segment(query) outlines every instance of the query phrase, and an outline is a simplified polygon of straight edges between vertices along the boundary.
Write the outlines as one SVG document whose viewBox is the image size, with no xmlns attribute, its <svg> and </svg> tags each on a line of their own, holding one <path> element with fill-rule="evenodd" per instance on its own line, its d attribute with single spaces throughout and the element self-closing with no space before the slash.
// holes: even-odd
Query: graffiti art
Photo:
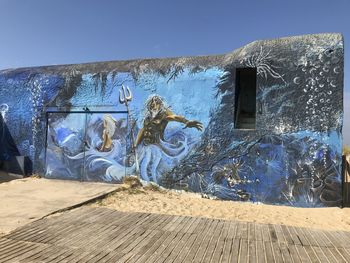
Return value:
<svg viewBox="0 0 350 263">
<path fill-rule="evenodd" d="M 341 199 L 341 170 L 343 75 L 343 40 L 340 34 L 320 34 L 267 41 L 257 41 L 231 53 L 221 56 L 132 61 L 8 70 L 0 71 L 0 108 L 3 126 L 7 124 L 8 134 L 2 140 L 12 137 L 20 154 L 30 156 L 36 172 L 50 178 L 119 183 L 125 176 L 138 175 L 142 181 L 156 183 L 164 187 L 196 192 L 210 198 L 307 207 L 340 205 Z M 2 147 L 2 154 L 11 155 L 8 148 Z"/>
</svg>

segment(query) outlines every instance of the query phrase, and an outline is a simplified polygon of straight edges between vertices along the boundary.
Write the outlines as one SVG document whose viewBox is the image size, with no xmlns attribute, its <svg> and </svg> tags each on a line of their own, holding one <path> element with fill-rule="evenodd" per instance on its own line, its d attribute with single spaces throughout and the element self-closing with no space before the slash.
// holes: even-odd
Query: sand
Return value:
<svg viewBox="0 0 350 263">
<path fill-rule="evenodd" d="M 84 182 L 50 179 L 41 179 L 32 177 L 22 179 L 14 180 L 8 182 L 0 183 L 0 236 L 26 224 L 44 217 L 59 210 L 78 205 L 116 190 L 120 185 Z"/>
<path fill-rule="evenodd" d="M 103 206 L 126 212 L 136 212 L 157 213 L 175 215 L 180 215 L 221 219 L 246 221 L 260 223 L 280 224 L 326 230 L 346 230 L 350 231 L 350 208 L 339 208 L 335 207 L 329 208 L 299 208 L 284 206 L 257 204 L 245 202 L 214 200 L 203 198 L 198 194 L 168 190 L 157 191 L 145 190 L 142 188 L 132 189 L 127 186 L 123 190 L 115 193 L 91 205 L 94 206 Z"/>
</svg>

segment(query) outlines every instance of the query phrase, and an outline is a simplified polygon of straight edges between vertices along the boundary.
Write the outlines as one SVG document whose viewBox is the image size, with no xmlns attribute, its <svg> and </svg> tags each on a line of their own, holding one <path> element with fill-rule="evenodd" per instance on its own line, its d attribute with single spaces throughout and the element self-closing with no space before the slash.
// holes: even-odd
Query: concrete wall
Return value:
<svg viewBox="0 0 350 263">
<path fill-rule="evenodd" d="M 142 179 L 154 181 L 164 186 L 187 189 L 223 199 L 248 201 L 299 206 L 328 206 L 339 205 L 341 201 L 341 145 L 343 85 L 343 40 L 340 34 L 319 34 L 254 42 L 228 54 L 219 56 L 140 60 L 17 69 L 0 71 L 0 104 L 7 127 L 21 155 L 30 155 L 35 171 L 48 177 L 80 180 L 118 182 L 126 175 L 134 174 L 139 169 Z M 236 68 L 253 67 L 257 69 L 256 126 L 254 130 L 235 129 L 235 102 Z M 133 98 L 129 104 L 131 116 L 129 120 L 124 103 L 117 102 L 122 85 L 130 87 Z M 3 136 L 1 143 L 2 159 L 14 154 L 5 147 L 8 136 Z M 154 119 L 150 109 L 153 100 L 162 105 L 162 109 Z M 135 138 L 142 133 L 135 153 L 132 149 L 131 130 Z M 107 137 L 113 142 L 111 147 L 101 146 Z"/>
</svg>

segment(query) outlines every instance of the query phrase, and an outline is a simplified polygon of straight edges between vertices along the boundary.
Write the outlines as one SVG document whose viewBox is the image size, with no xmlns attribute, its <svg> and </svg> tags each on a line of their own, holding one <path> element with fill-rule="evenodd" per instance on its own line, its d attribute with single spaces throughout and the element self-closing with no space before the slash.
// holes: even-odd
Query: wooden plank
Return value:
<svg viewBox="0 0 350 263">
<path fill-rule="evenodd" d="M 263 240 L 262 233 L 262 229 L 261 224 L 256 224 L 256 223 L 254 224 L 255 230 L 255 235 L 254 240 L 258 241 L 262 241 Z"/>
<path fill-rule="evenodd" d="M 228 221 L 223 221 L 223 226 L 222 231 L 218 239 L 218 243 L 217 241 L 211 260 L 209 261 L 214 263 L 219 262 L 220 262 L 222 256 L 224 252 L 225 246 L 225 241 L 227 240 L 227 236 L 230 229 L 230 222 Z"/>
<path fill-rule="evenodd" d="M 176 232 L 177 233 L 181 231 L 183 233 L 185 232 L 181 230 L 183 230 L 187 225 L 188 220 L 189 222 L 189 218 L 187 217 L 180 217 L 181 220 L 178 220 L 177 223 L 176 223 L 171 227 L 170 227 L 168 231 L 172 232 Z"/>
<path fill-rule="evenodd" d="M 180 220 L 181 220 L 183 219 L 179 216 L 174 216 L 170 222 L 167 222 L 169 223 L 165 226 L 164 226 L 162 230 L 165 231 L 169 231 L 169 229 L 171 229 L 174 224 Z"/>
<path fill-rule="evenodd" d="M 303 247 L 307 254 L 312 263 L 320 262 L 320 260 L 315 252 L 311 246 L 307 245 L 303 246 Z"/>
<path fill-rule="evenodd" d="M 292 255 L 291 254 L 288 246 L 287 243 L 283 242 L 282 242 L 278 243 L 278 244 L 281 254 L 283 263 L 284 262 L 289 263 L 293 263 Z"/>
<path fill-rule="evenodd" d="M 174 263 L 184 262 L 184 260 L 188 254 L 192 247 L 197 237 L 197 235 L 195 234 L 188 233 L 190 236 L 183 248 L 181 252 L 177 256 L 174 260 Z"/>
<path fill-rule="evenodd" d="M 255 224 L 252 222 L 248 222 L 247 226 L 248 228 L 248 238 L 247 236 L 248 240 L 255 240 Z"/>
<path fill-rule="evenodd" d="M 173 262 L 178 256 L 179 255 L 183 253 L 183 250 L 185 246 L 193 235 L 188 233 L 180 232 L 180 234 L 184 234 L 181 239 L 175 246 L 170 253 L 165 252 L 163 258 L 164 260 L 165 258 L 164 262 Z M 161 260 L 160 262 L 162 262 Z"/>
<path fill-rule="evenodd" d="M 108 234 L 109 233 L 110 233 L 112 229 L 111 227 L 115 227 L 115 226 L 106 225 L 108 226 L 99 225 L 95 228 L 93 227 L 97 225 L 95 225 L 91 227 L 93 230 L 89 238 L 83 237 L 79 240 L 74 240 L 77 242 L 70 243 L 69 241 L 69 245 L 67 244 L 64 245 L 67 246 L 72 246 L 90 248 L 94 248 L 101 240 L 105 239 Z"/>
<path fill-rule="evenodd" d="M 135 254 L 144 246 L 142 245 L 146 245 L 147 244 L 143 241 L 145 240 L 147 241 L 157 234 L 159 232 L 152 230 L 146 230 L 143 234 L 136 238 L 131 242 L 124 247 L 121 251 L 121 253 L 130 254 Z"/>
<path fill-rule="evenodd" d="M 29 240 L 32 242 L 48 243 L 53 244 L 61 238 L 66 236 L 69 234 L 76 233 L 80 231 L 86 227 L 86 225 L 73 223 L 70 225 L 64 226 L 60 226 L 57 222 L 53 227 L 42 233 L 32 237 Z"/>
<path fill-rule="evenodd" d="M 77 225 L 72 223 L 72 224 L 67 226 L 65 225 L 60 227 L 60 226 L 55 229 L 53 229 L 53 231 L 50 230 L 48 235 L 40 240 L 41 243 L 54 244 L 64 237 L 69 233 L 69 234 L 73 234 L 73 233 L 77 234 L 88 225 L 83 224 L 79 224 Z"/>
<path fill-rule="evenodd" d="M 283 231 L 280 225 L 273 225 L 273 227 L 275 231 L 275 233 L 277 237 L 277 242 L 280 243 L 287 243 L 286 239 L 285 239 Z"/>
<path fill-rule="evenodd" d="M 257 240 L 256 242 L 255 240 L 256 248 L 256 262 L 267 262 L 266 259 L 266 257 L 264 249 L 264 245 L 262 240 Z"/>
<path fill-rule="evenodd" d="M 27 262 L 42 262 L 43 255 L 45 255 L 45 258 L 49 256 L 48 255 L 52 254 L 51 251 L 56 248 L 52 247 L 54 246 L 48 245 L 47 247 L 41 250 L 35 250 L 38 252 L 34 253 L 33 253 L 24 258 L 22 261 Z M 37 260 L 38 259 L 40 260 Z"/>
<path fill-rule="evenodd" d="M 0 255 L 5 251 L 6 251 L 14 247 L 16 247 L 21 243 L 24 241 L 16 240 L 8 239 L 8 242 L 4 243 L 3 247 L 0 250 Z"/>
<path fill-rule="evenodd" d="M 203 224 L 199 225 L 202 227 L 202 231 L 198 231 L 197 236 L 197 238 L 193 244 L 189 252 L 185 258 L 184 262 L 192 262 L 192 261 L 195 257 L 201 245 L 201 244 L 206 237 L 209 230 L 212 225 L 215 224 L 215 221 L 211 220 L 204 220 Z"/>
<path fill-rule="evenodd" d="M 275 262 L 283 262 L 282 255 L 279 245 L 279 243 L 277 242 L 271 242 L 271 245 L 274 258 Z M 277 236 L 276 237 L 277 239 Z"/>
<path fill-rule="evenodd" d="M 83 257 L 82 256 L 79 260 L 83 262 L 87 262 L 101 254 L 101 250 L 103 249 L 104 245 L 109 244 L 105 237 L 107 235 L 102 234 L 100 235 L 99 235 L 97 239 L 92 240 L 88 243 L 85 245 L 85 249 L 88 248 L 89 253 Z M 126 244 L 131 246 L 131 245 L 135 246 L 135 244 L 133 243 L 126 243 Z M 138 238 L 134 238 L 138 241 L 140 241 L 140 239 Z M 114 251 L 114 253 L 119 253 L 119 251 Z M 102 239 L 103 243 L 100 245 Z M 108 254 L 107 252 L 104 253 Z M 120 253 L 124 254 L 123 252 Z M 112 226 L 115 227 L 117 226 Z M 143 237 L 142 235 L 142 237 L 141 240 Z"/>
<path fill-rule="evenodd" d="M 233 239 L 233 240 L 231 252 L 230 258 L 230 262 L 238 262 L 240 256 L 239 251 L 240 253 L 241 240 L 240 238 L 237 238 Z"/>
<path fill-rule="evenodd" d="M 295 245 L 295 248 L 298 253 L 299 257 L 301 261 L 301 262 L 305 263 L 303 262 L 311 262 L 311 260 L 308 255 L 305 249 L 302 245 Z"/>
<path fill-rule="evenodd" d="M 175 233 L 168 232 L 158 231 L 158 235 L 157 233 L 143 248 L 141 248 L 139 252 L 130 259 L 129 260 L 128 262 L 132 263 L 133 262 L 145 260 L 147 259 L 147 256 L 151 256 L 154 250 L 155 251 L 156 250 L 158 246 L 162 244 L 163 241 L 167 239 L 170 234 L 175 235 Z"/>
<path fill-rule="evenodd" d="M 342 231 L 329 231 L 330 234 L 339 242 L 337 248 L 345 248 L 350 246 L 349 240 L 346 235 L 344 235 Z"/>
<path fill-rule="evenodd" d="M 53 248 L 53 246 L 51 245 L 47 245 L 46 247 L 40 250 L 35 250 L 34 253 L 32 253 L 24 258 L 23 261 L 24 262 L 38 262 L 38 260 L 35 260 L 45 254 L 48 254 Z"/>
<path fill-rule="evenodd" d="M 333 232 L 341 242 L 341 246 L 344 248 L 350 247 L 350 239 L 346 232 L 344 231 L 335 231 Z"/>
<path fill-rule="evenodd" d="M 200 221 L 196 228 L 193 231 L 194 234 L 201 234 L 204 229 L 205 229 L 207 225 L 211 223 L 212 221 L 204 219 L 205 218 L 200 218 Z"/>
<path fill-rule="evenodd" d="M 296 245 L 290 244 L 288 244 L 288 249 L 291 257 L 294 263 L 302 263 L 301 259 L 300 258 L 299 254 L 295 246 Z"/>
<path fill-rule="evenodd" d="M 229 227 L 227 235 L 225 239 L 224 247 L 223 248 L 223 252 L 221 258 L 221 262 L 225 263 L 230 262 L 230 258 L 232 246 L 233 240 L 235 237 L 236 229 L 237 225 L 235 222 L 231 221 L 230 223 L 229 221 Z"/>
<path fill-rule="evenodd" d="M 75 248 L 65 248 L 67 249 L 62 249 L 60 250 L 60 254 L 56 257 L 55 258 L 46 260 L 46 262 L 52 263 L 56 263 L 61 262 L 66 259 L 73 255 L 74 253 L 77 249 Z"/>
<path fill-rule="evenodd" d="M 186 233 L 186 231 L 191 225 L 195 223 L 195 219 L 194 221 L 193 218 L 188 218 L 188 225 L 183 226 L 185 227 L 178 233 L 185 233 L 185 234 L 178 245 L 177 246 L 171 253 L 166 260 L 168 262 L 172 262 L 177 258 L 179 254 L 183 254 L 184 252 L 182 251 L 190 241 L 190 239 L 192 236 L 196 237 L 196 235 L 192 235 L 191 233 Z M 187 249 L 188 251 L 190 250 L 188 249 Z M 191 242 L 190 244 L 192 244 Z"/>
<path fill-rule="evenodd" d="M 328 257 L 333 256 L 333 257 L 336 261 L 337 262 L 346 262 L 346 258 L 337 248 L 337 244 L 339 247 L 341 246 L 339 242 L 340 241 L 335 240 L 335 239 L 330 233 L 330 231 L 321 231 L 318 233 L 322 235 L 326 238 L 324 240 L 327 244 L 327 245 L 326 249 L 323 249 L 323 252 L 327 254 L 325 255 Z"/>
<path fill-rule="evenodd" d="M 199 224 L 201 220 L 200 218 L 193 218 L 194 221 L 192 223 L 185 231 L 186 231 L 186 233 L 194 234 L 194 231 Z"/>
<path fill-rule="evenodd" d="M 341 247 L 340 241 L 335 238 L 334 237 L 331 233 L 330 231 L 322 231 L 323 236 L 330 241 L 329 246 L 330 247 Z"/>
<path fill-rule="evenodd" d="M 342 256 L 345 260 L 346 262 L 350 262 L 350 253 L 344 248 L 337 248 L 337 249 Z"/>
<path fill-rule="evenodd" d="M 237 229 L 238 225 L 236 221 L 231 221 L 230 224 L 229 230 L 227 236 L 228 239 L 235 239 L 236 237 Z"/>
<path fill-rule="evenodd" d="M 313 247 L 313 250 L 317 256 L 317 258 L 320 260 L 317 262 L 329 262 L 328 258 L 325 254 L 323 248 L 317 247 Z"/>
<path fill-rule="evenodd" d="M 217 220 L 212 220 L 213 223 L 209 229 L 208 229 L 206 237 L 205 237 L 201 243 L 200 247 L 199 247 L 195 256 L 192 262 L 202 262 L 202 260 L 205 256 L 206 251 L 215 233 L 220 226 L 219 221 Z"/>
<path fill-rule="evenodd" d="M 238 222 L 237 223 L 237 227 L 236 238 L 248 239 L 248 224 L 249 223 L 240 221 Z"/>
<path fill-rule="evenodd" d="M 17 254 L 15 255 L 17 256 L 10 261 L 17 262 L 21 262 L 26 261 L 25 259 L 47 248 L 47 245 L 45 244 L 38 244 L 36 248 L 33 248 L 21 254 Z"/>
<path fill-rule="evenodd" d="M 123 234 L 123 236 L 118 237 L 107 247 L 103 249 L 106 251 L 111 251 L 116 252 L 117 250 L 120 251 L 120 250 L 128 241 L 133 239 L 136 235 L 141 234 L 145 232 L 145 229 L 144 229 L 139 226 L 136 227 L 127 229 Z"/>
<path fill-rule="evenodd" d="M 109 256 L 107 255 L 111 252 L 109 252 L 102 251 L 94 257 L 93 256 L 90 260 L 86 261 L 86 263 L 90 263 L 101 262 L 101 260 L 107 256 Z M 60 263 L 70 263 L 69 258 L 66 259 L 69 261 L 63 261 Z"/>
<path fill-rule="evenodd" d="M 179 235 L 182 235 L 181 239 L 173 245 L 170 244 L 167 249 L 163 252 L 162 257 L 159 258 L 157 262 L 173 262 L 176 257 L 180 254 L 182 249 L 187 242 L 191 235 L 191 234 L 180 232 Z"/>
<path fill-rule="evenodd" d="M 262 236 L 262 240 L 265 242 L 269 242 L 271 241 L 270 236 L 269 229 L 268 225 L 264 224 L 262 224 L 261 227 Z"/>
<path fill-rule="evenodd" d="M 103 226 L 89 223 L 87 225 L 83 225 L 83 227 L 75 230 L 70 231 L 69 233 L 65 232 L 61 232 L 59 235 L 55 235 L 52 244 L 54 244 L 58 246 L 73 246 L 78 247 L 85 246 L 86 248 L 86 243 L 87 243 L 96 236 L 96 235 Z"/>
<path fill-rule="evenodd" d="M 287 226 L 283 225 L 280 225 L 284 238 L 287 244 L 294 244 L 294 242 L 288 229 Z"/>
<path fill-rule="evenodd" d="M 167 215 L 163 215 L 162 219 L 160 219 L 160 222 L 158 226 L 157 225 L 157 230 L 161 230 L 172 220 L 173 216 Z"/>
<path fill-rule="evenodd" d="M 38 246 L 38 244 L 32 243 L 22 243 L 22 245 L 11 249 L 7 251 L 2 252 L 0 256 L 0 262 L 8 262 L 8 261 L 17 257 L 29 251 L 37 248 Z"/>
<path fill-rule="evenodd" d="M 104 247 L 104 249 L 110 251 L 114 251 L 126 241 L 132 237 L 136 234 L 141 232 L 144 231 L 141 227 L 137 225 L 137 223 L 144 220 L 144 218 L 148 215 L 144 215 L 144 217 L 140 217 L 137 213 L 134 220 L 131 228 L 131 224 L 128 228 L 120 225 L 117 226 L 117 228 L 113 229 L 114 231 L 113 235 L 109 236 L 109 240 L 110 242 L 107 247 Z M 84 244 L 84 242 L 82 242 L 75 245 L 77 245 L 81 247 L 83 247 L 87 245 L 92 246 L 93 246 L 96 239 L 90 239 L 88 243 Z M 113 230 L 108 228 L 103 231 L 108 231 L 106 232 Z"/>
<path fill-rule="evenodd" d="M 0 249 L 2 247 L 6 247 L 6 246 L 9 242 L 13 242 L 13 240 L 9 238 L 5 238 L 3 237 L 1 238 L 0 239 Z"/>
<path fill-rule="evenodd" d="M 82 254 L 86 255 L 89 252 L 84 249 L 80 248 L 75 248 L 71 250 L 73 253 L 67 257 L 66 257 L 59 262 L 62 263 L 73 263 L 78 261 Z"/>
<path fill-rule="evenodd" d="M 158 262 L 163 262 L 168 255 L 185 234 L 181 233 L 177 233 L 171 232 L 173 234 L 168 237 L 172 237 L 170 238 L 169 238 L 154 251 L 152 256 L 147 259 L 146 262 L 153 262 L 151 263 Z"/>
<path fill-rule="evenodd" d="M 6 255 L 13 253 L 13 251 L 16 251 L 22 247 L 24 247 L 22 248 L 28 247 L 35 243 L 20 241 L 16 241 L 15 239 L 14 243 L 11 243 L 8 247 L 4 247 L 0 253 L 0 258 Z"/>
<path fill-rule="evenodd" d="M 155 242 L 155 246 L 153 246 L 144 254 L 136 261 L 138 262 L 154 262 L 155 259 L 158 259 L 160 254 L 167 248 L 170 243 L 175 243 L 174 239 L 177 240 L 181 240 L 181 237 L 185 236 L 184 235 L 183 233 L 180 233 L 183 226 L 179 227 L 178 232 L 173 232 L 167 231 L 164 233 L 170 233 L 170 235 L 167 235 L 165 240 L 160 243 Z M 169 252 L 169 250 L 166 251 Z"/>
<path fill-rule="evenodd" d="M 317 231 L 319 232 L 315 232 L 315 234 L 317 237 L 318 242 L 324 244 L 321 246 L 328 247 L 333 247 L 333 244 L 331 240 L 330 241 L 326 235 L 324 235 L 323 231 Z"/>
<path fill-rule="evenodd" d="M 270 241 L 263 241 L 265 254 L 266 260 L 266 262 L 276 262 L 274 258 L 273 250 L 272 245 Z"/>
<path fill-rule="evenodd" d="M 338 248 L 332 247 L 334 248 L 328 248 L 330 252 L 331 252 L 334 257 L 335 259 L 336 257 L 336 262 L 346 262 L 346 260 L 345 259 L 337 249 Z"/>
<path fill-rule="evenodd" d="M 218 247 L 218 244 L 223 233 L 225 225 L 225 221 L 220 220 L 218 223 L 217 227 L 214 231 L 214 232 L 211 236 L 211 238 L 209 242 L 203 258 L 203 261 L 206 262 L 211 262 L 213 258 L 215 250 L 217 249 L 219 251 L 216 253 L 220 254 L 217 256 L 217 259 L 215 262 L 219 262 L 217 260 L 220 259 L 220 258 L 222 247 Z M 224 233 L 225 236 L 228 233 Z"/>
<path fill-rule="evenodd" d="M 225 246 L 224 244 L 223 252 L 221 258 L 219 262 L 225 263 L 232 262 L 231 260 L 230 262 L 230 256 L 232 252 L 231 251 L 233 243 L 233 239 L 229 238 L 228 237 L 225 241 Z"/>
<path fill-rule="evenodd" d="M 157 234 L 143 247 L 134 255 L 133 256 L 128 262 L 136 262 L 140 257 L 145 256 L 143 255 L 149 253 L 157 248 L 153 245 L 163 238 L 167 237 L 170 233 L 171 232 L 164 232 L 161 230 L 157 230 Z M 161 229 L 166 225 L 172 220 L 172 217 L 168 216 L 165 216 L 165 220 L 163 221 L 159 220 L 158 225 L 159 223 L 159 227 L 157 227 L 157 229 Z"/>
<path fill-rule="evenodd" d="M 310 231 L 309 229 L 305 229 L 305 232 L 308 233 L 309 239 L 313 239 L 312 243 L 316 245 L 313 246 L 313 249 L 318 256 L 318 257 L 321 261 L 322 262 L 328 262 L 328 260 L 323 248 L 325 246 L 322 246 L 322 239 L 318 236 L 318 232 L 320 231 Z"/>
<path fill-rule="evenodd" d="M 317 241 L 314 237 L 317 231 L 317 230 L 310 229 L 306 228 L 301 228 L 305 236 L 308 241 L 310 246 L 319 246 L 318 242 Z"/>
<path fill-rule="evenodd" d="M 248 262 L 248 252 L 249 254 L 248 247 L 248 239 L 242 238 L 240 240 L 240 245 L 238 257 L 238 262 L 244 262 L 244 263 Z"/>
<path fill-rule="evenodd" d="M 302 246 L 303 245 L 296 231 L 295 227 L 291 226 L 287 226 L 287 228 L 289 232 L 294 244 L 298 246 Z"/>
<path fill-rule="evenodd" d="M 276 225 L 264 225 L 245 222 L 239 222 L 181 216 L 175 216 L 145 213 L 127 213 L 101 208 L 88 208 L 66 213 L 56 216 L 43 219 L 41 225 L 39 221 L 10 233 L 8 236 L 15 239 L 0 237 L 0 262 L 16 261 L 31 262 L 122 262 L 230 262 L 238 261 L 243 262 L 350 262 L 350 236 L 347 232 L 339 231 L 321 231 L 310 229 Z M 23 241 L 29 240 L 34 242 Z"/>
<path fill-rule="evenodd" d="M 312 234 L 312 236 L 315 240 L 318 245 L 318 246 L 324 248 L 322 247 L 332 246 L 332 245 L 327 238 L 327 241 L 326 239 L 321 233 L 321 231 L 313 231 Z M 328 240 L 329 244 L 327 242 Z"/>
<path fill-rule="evenodd" d="M 277 236 L 274 226 L 272 224 L 268 224 L 269 233 L 271 242 L 278 242 Z"/>
<path fill-rule="evenodd" d="M 330 250 L 329 247 L 322 247 L 322 250 L 325 256 L 330 263 L 334 262 L 338 262 L 337 261 L 333 254 Z"/>
<path fill-rule="evenodd" d="M 300 240 L 301 240 L 305 250 L 307 253 L 309 257 L 312 262 L 319 262 L 319 259 L 313 248 L 311 243 L 310 242 L 308 238 L 309 238 L 306 232 L 305 233 L 305 228 L 297 227 L 295 229 L 297 233 Z"/>
</svg>

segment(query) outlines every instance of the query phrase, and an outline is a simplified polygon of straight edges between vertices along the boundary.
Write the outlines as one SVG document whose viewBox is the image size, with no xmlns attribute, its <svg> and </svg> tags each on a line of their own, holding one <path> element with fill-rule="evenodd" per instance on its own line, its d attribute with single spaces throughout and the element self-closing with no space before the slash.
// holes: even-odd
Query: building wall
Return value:
<svg viewBox="0 0 350 263">
<path fill-rule="evenodd" d="M 343 40 L 340 34 L 319 34 L 254 42 L 229 54 L 218 56 L 140 60 L 4 70 L 0 72 L 0 104 L 1 113 L 9 132 L 1 140 L 1 152 L 3 160 L 15 154 L 5 146 L 10 134 L 21 155 L 30 155 L 36 172 L 52 178 L 113 182 L 118 182 L 125 176 L 139 172 L 142 179 L 153 181 L 168 188 L 177 188 L 200 192 L 204 195 L 230 200 L 237 200 L 297 206 L 330 206 L 339 205 L 341 201 L 341 169 L 343 77 Z M 253 67 L 257 69 L 256 130 L 235 129 L 235 90 L 236 68 Z M 130 119 L 124 104 L 117 101 L 122 85 L 129 87 L 133 97 L 129 103 Z M 157 132 L 162 140 L 154 141 L 145 135 L 134 151 L 131 142 L 146 128 L 151 127 L 152 139 Z M 162 102 L 163 110 L 154 121 L 148 107 L 153 100 Z M 101 149 L 106 135 L 112 140 L 111 148 Z"/>
</svg>

